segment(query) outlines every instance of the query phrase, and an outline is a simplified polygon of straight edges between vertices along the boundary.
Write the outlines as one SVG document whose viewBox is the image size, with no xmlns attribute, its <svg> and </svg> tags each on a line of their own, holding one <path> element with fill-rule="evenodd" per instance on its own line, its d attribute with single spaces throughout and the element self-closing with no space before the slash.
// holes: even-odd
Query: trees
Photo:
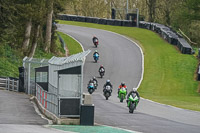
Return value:
<svg viewBox="0 0 200 133">
<path fill-rule="evenodd" d="M 55 19 L 56 13 L 57 13 L 64 9 L 63 6 L 66 0 L 39 0 L 41 1 L 35 0 L 28 1 L 26 0 L 0 0 L 0 43 L 3 44 L 7 44 L 11 46 L 12 48 L 17 49 L 20 51 L 21 55 L 28 56 L 32 57 L 38 45 L 42 48 L 47 52 L 51 52 L 50 48 L 52 43 L 55 38 L 52 38 L 52 19 Z"/>
<path fill-rule="evenodd" d="M 53 8 L 53 0 L 49 0 L 48 2 L 47 0 L 47 15 L 46 26 L 46 30 L 45 45 L 46 45 L 45 48 L 45 52 L 49 52 L 48 53 L 50 52 L 51 42 L 51 36 L 52 22 Z"/>
<path fill-rule="evenodd" d="M 155 17 L 156 13 L 155 15 L 156 11 L 155 13 L 156 7 L 156 3 L 157 5 L 156 0 L 146 0 L 146 4 L 148 8 L 148 21 L 150 22 L 154 22 Z"/>
</svg>

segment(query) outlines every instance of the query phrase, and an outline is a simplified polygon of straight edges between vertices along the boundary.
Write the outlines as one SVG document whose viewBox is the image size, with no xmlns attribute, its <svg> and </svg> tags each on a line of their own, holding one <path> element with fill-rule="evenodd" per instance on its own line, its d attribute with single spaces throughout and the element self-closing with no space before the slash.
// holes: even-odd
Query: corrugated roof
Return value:
<svg viewBox="0 0 200 133">
<path fill-rule="evenodd" d="M 79 61 L 83 61 L 83 60 L 91 51 L 92 50 L 88 50 L 77 54 L 72 55 L 68 57 L 55 57 L 55 56 L 51 58 L 48 62 L 49 64 L 62 65 L 66 63 L 74 62 Z"/>
</svg>

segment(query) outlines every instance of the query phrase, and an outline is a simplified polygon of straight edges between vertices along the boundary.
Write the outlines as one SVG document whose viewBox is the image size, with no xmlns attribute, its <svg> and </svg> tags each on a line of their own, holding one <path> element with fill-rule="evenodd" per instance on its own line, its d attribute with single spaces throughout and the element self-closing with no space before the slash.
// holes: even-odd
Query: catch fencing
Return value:
<svg viewBox="0 0 200 133">
<path fill-rule="evenodd" d="M 35 76 L 36 78 L 35 72 L 35 68 L 45 66 L 49 65 L 48 64 L 48 59 L 44 59 L 30 58 L 26 57 L 23 59 L 24 75 L 24 85 L 25 93 L 29 94 L 30 95 L 36 95 L 35 92 L 36 92 L 35 87 Z M 47 80 L 46 77 L 47 77 L 47 73 L 40 73 L 40 76 L 37 78 L 40 78 L 40 80 Z"/>
<path fill-rule="evenodd" d="M 55 56 L 48 60 L 46 59 L 37 59 L 25 57 L 23 60 L 24 72 L 24 84 L 25 92 L 30 95 L 36 95 L 37 99 L 45 109 L 59 117 L 80 117 L 80 105 L 82 102 L 83 85 L 82 87 L 83 79 L 83 68 L 85 57 L 91 52 L 88 50 L 68 57 L 55 57 Z"/>
</svg>

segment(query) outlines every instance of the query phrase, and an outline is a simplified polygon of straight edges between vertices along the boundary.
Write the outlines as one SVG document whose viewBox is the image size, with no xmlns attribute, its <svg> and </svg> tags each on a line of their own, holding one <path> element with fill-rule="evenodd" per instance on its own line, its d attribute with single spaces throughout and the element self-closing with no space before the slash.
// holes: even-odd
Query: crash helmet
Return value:
<svg viewBox="0 0 200 133">
<path fill-rule="evenodd" d="M 121 85 L 122 87 L 125 86 L 125 82 L 122 82 Z"/>
<path fill-rule="evenodd" d="M 103 65 L 100 65 L 100 67 L 103 67 Z"/>
<path fill-rule="evenodd" d="M 109 78 L 106 82 L 106 83 L 110 83 L 110 82 Z"/>
<path fill-rule="evenodd" d="M 95 52 L 98 52 L 96 49 Z"/>
<path fill-rule="evenodd" d="M 135 92 L 137 91 L 137 88 L 133 88 L 132 91 Z"/>
<path fill-rule="evenodd" d="M 96 80 L 96 77 L 93 77 L 93 80 Z"/>
</svg>

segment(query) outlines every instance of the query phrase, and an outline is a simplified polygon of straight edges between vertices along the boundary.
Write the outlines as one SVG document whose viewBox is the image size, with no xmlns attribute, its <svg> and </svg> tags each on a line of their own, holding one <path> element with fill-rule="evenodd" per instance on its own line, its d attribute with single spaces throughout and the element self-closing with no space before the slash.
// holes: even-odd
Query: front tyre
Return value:
<svg viewBox="0 0 200 133">
<path fill-rule="evenodd" d="M 124 97 L 123 93 L 120 97 L 120 102 L 123 102 L 124 98 Z"/>
<path fill-rule="evenodd" d="M 90 89 L 88 90 L 91 95 L 93 93 L 93 89 Z"/>
<path fill-rule="evenodd" d="M 129 109 L 129 113 L 133 113 L 135 108 L 135 103 L 130 103 Z"/>
<path fill-rule="evenodd" d="M 107 101 L 110 95 L 109 92 L 106 92 L 105 95 Z"/>
</svg>

